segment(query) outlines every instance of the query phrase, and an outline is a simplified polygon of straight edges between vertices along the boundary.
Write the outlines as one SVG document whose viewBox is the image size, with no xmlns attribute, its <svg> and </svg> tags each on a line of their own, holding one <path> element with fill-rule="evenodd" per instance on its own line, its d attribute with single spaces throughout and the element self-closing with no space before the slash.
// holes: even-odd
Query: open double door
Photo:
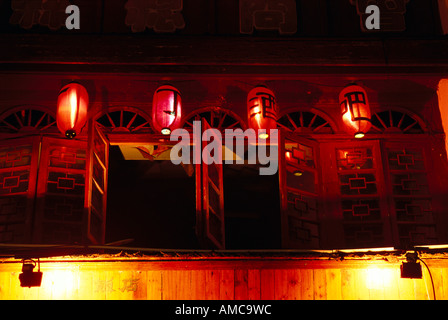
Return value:
<svg viewBox="0 0 448 320">
<path fill-rule="evenodd" d="M 310 140 L 287 136 L 283 134 L 279 137 L 278 144 L 271 144 L 271 152 L 278 152 L 278 172 L 280 188 L 280 211 L 282 242 L 282 248 L 318 248 L 320 244 L 319 205 L 319 174 L 317 160 L 318 155 L 317 144 Z M 225 249 L 225 229 L 223 167 L 222 162 L 208 164 L 205 158 L 200 164 L 196 164 L 196 233 L 203 246 L 210 248 Z M 210 125 L 202 118 L 202 131 L 210 129 Z M 220 134 L 212 137 L 217 139 L 218 143 L 222 143 Z M 201 151 L 205 149 L 208 143 L 203 141 Z M 222 160 L 222 153 L 214 157 Z M 209 152 L 203 152 L 204 156 L 208 156 Z M 243 190 L 236 190 L 235 192 L 246 192 Z"/>
</svg>

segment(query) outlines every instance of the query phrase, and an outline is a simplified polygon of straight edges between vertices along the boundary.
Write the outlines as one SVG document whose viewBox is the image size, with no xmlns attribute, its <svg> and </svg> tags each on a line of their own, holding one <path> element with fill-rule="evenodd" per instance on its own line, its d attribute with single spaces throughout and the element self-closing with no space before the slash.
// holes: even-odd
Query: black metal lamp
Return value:
<svg viewBox="0 0 448 320">
<path fill-rule="evenodd" d="M 39 258 L 37 263 L 38 269 L 37 273 L 33 271 L 36 266 L 36 262 L 34 260 L 30 259 L 25 259 L 21 262 L 23 262 L 22 268 L 22 272 L 19 276 L 20 284 L 21 282 L 21 287 L 39 287 L 41 286 L 42 276 L 43 275 L 40 271 L 40 263 Z"/>
<path fill-rule="evenodd" d="M 401 278 L 416 279 L 422 279 L 422 268 L 419 262 L 416 261 L 419 259 L 417 252 L 411 253 L 413 252 L 410 252 L 406 254 L 406 262 L 403 262 L 401 266 Z"/>
</svg>

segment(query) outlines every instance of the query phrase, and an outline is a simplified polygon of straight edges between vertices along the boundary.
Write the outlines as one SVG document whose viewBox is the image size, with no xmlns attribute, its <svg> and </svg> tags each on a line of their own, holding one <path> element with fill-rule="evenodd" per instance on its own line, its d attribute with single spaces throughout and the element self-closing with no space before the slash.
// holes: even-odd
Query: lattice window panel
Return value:
<svg viewBox="0 0 448 320">
<path fill-rule="evenodd" d="M 293 165 L 304 166 L 310 168 L 315 168 L 315 157 L 314 153 L 313 148 L 304 144 L 298 143 L 287 143 L 285 147 L 286 157 L 287 164 Z"/>
<path fill-rule="evenodd" d="M 317 223 L 312 222 L 294 218 L 296 217 L 288 216 L 289 236 L 291 240 L 300 243 L 305 246 L 309 248 L 319 248 L 319 237 L 320 239 L 319 231 L 319 227 Z"/>
<path fill-rule="evenodd" d="M 19 223 L 23 222 L 26 218 L 27 200 L 26 195 L 14 195 L 16 196 L 0 197 L 0 224 L 11 223 Z"/>
<path fill-rule="evenodd" d="M 36 224 L 36 241 L 46 243 L 68 243 L 79 242 L 84 231 L 85 195 L 87 168 L 87 143 L 79 140 L 73 140 L 49 138 L 44 138 L 42 144 L 42 153 L 41 164 L 39 171 Z"/>
<path fill-rule="evenodd" d="M 35 180 L 36 172 L 32 172 L 32 170 L 36 171 L 36 163 L 32 163 L 33 157 L 33 145 L 39 140 L 35 139 L 13 139 L 3 141 L 0 147 L 0 242 L 26 242 L 30 240 L 30 223 L 33 210 L 29 203 L 28 199 L 32 199 L 35 195 Z"/>
<path fill-rule="evenodd" d="M 312 171 L 302 170 L 299 168 L 287 164 L 286 169 L 286 182 L 289 188 L 293 190 L 301 190 L 310 193 L 316 194 L 318 187 L 315 173 Z"/>
<path fill-rule="evenodd" d="M 298 142 L 287 142 L 285 146 L 286 174 L 286 183 L 288 190 L 303 191 L 313 194 L 317 194 L 317 191 L 316 166 L 315 152 L 312 147 Z"/>
<path fill-rule="evenodd" d="M 423 199 L 401 198 L 396 198 L 394 201 L 397 221 L 402 222 L 414 222 L 430 224 L 434 223 L 432 208 L 432 203 L 431 199 Z"/>
<path fill-rule="evenodd" d="M 353 246 L 358 247 L 376 247 L 380 244 L 384 243 L 385 240 L 384 235 L 384 227 L 382 223 L 372 223 L 368 224 L 365 223 L 361 224 L 344 224 L 344 233 L 346 242 Z"/>
<path fill-rule="evenodd" d="M 438 239 L 435 226 L 433 225 L 426 225 L 404 224 L 399 224 L 398 229 L 400 245 L 403 247 L 408 248 L 419 244 L 423 245 L 428 244 L 438 244 Z"/>
<path fill-rule="evenodd" d="M 91 128 L 92 134 L 89 138 L 90 157 L 92 161 L 90 169 L 91 169 L 90 184 L 90 199 L 88 217 L 88 228 L 87 232 L 88 236 L 93 243 L 103 243 L 105 236 L 106 203 L 107 199 L 107 173 L 109 153 L 109 148 L 108 141 L 100 128 L 97 124 L 93 124 Z"/>
<path fill-rule="evenodd" d="M 28 145 L 14 146 L 15 142 L 11 140 L 11 146 L 0 147 L 0 169 L 7 168 L 12 168 L 17 167 L 26 166 L 30 165 L 31 161 L 32 149 L 32 145 Z"/>
<path fill-rule="evenodd" d="M 358 196 L 363 195 L 373 195 L 377 194 L 377 184 L 376 177 L 374 173 L 355 173 L 351 174 L 342 174 L 339 176 L 340 182 L 340 189 L 342 195 L 354 195 Z"/>
<path fill-rule="evenodd" d="M 99 134 L 94 134 L 93 137 L 94 151 L 96 155 L 95 159 L 99 160 L 102 164 L 106 163 L 107 147 L 107 146 L 104 141 Z M 99 130 L 97 127 L 96 130 Z"/>
<path fill-rule="evenodd" d="M 96 184 L 93 184 L 92 187 L 92 194 L 91 205 L 94 210 L 102 217 L 104 204 L 103 199 L 103 192 L 98 188 Z"/>
<path fill-rule="evenodd" d="M 305 245 L 310 248 L 319 248 L 320 238 L 320 234 L 318 220 L 318 202 L 316 198 L 296 193 L 287 193 L 288 210 L 287 208 L 289 234 L 290 238 Z"/>
<path fill-rule="evenodd" d="M 46 197 L 44 217 L 49 220 L 58 221 L 74 221 L 81 222 L 83 218 L 84 202 L 84 198 L 74 197 L 64 197 L 51 195 Z"/>
<path fill-rule="evenodd" d="M 336 152 L 337 166 L 339 171 L 351 170 L 374 169 L 373 157 L 373 153 L 371 148 L 343 148 L 341 149 L 337 149 Z"/>
<path fill-rule="evenodd" d="M 398 173 L 396 174 L 391 174 L 392 186 L 394 195 L 407 195 L 411 196 L 420 195 L 429 195 L 429 188 L 427 179 L 427 175 L 424 173 Z"/>
<path fill-rule="evenodd" d="M 57 146 L 55 147 L 50 147 L 49 154 L 49 167 L 69 169 L 74 169 L 85 170 L 86 166 L 86 149 L 79 149 Z"/>
<path fill-rule="evenodd" d="M 84 197 L 85 185 L 85 175 L 81 174 L 68 173 L 60 172 L 49 172 L 47 182 L 47 194 L 59 194 L 80 196 Z"/>
<path fill-rule="evenodd" d="M 0 172 L 0 196 L 13 195 L 11 194 L 26 193 L 28 190 L 29 178 L 30 174 L 29 170 L 24 170 L 20 171 Z"/>
<path fill-rule="evenodd" d="M 379 173 L 377 162 L 382 160 L 374 158 L 377 156 L 373 145 L 366 145 L 364 146 L 335 148 L 336 164 L 338 172 L 338 177 L 342 227 L 344 234 L 345 245 L 348 247 L 382 246 L 386 238 L 386 230 L 383 222 L 382 214 L 381 196 L 379 192 L 381 181 L 378 181 Z"/>
<path fill-rule="evenodd" d="M 409 148 L 398 150 L 388 150 L 388 155 L 389 169 L 393 171 L 394 170 L 425 170 L 425 165 L 422 151 Z"/>
<path fill-rule="evenodd" d="M 288 210 L 288 214 L 297 218 L 298 219 L 310 219 L 310 220 L 318 218 L 318 204 L 316 198 L 292 192 L 287 194 Z"/>
<path fill-rule="evenodd" d="M 288 248 L 305 249 L 318 249 L 322 244 L 322 238 L 320 220 L 320 206 L 318 202 L 320 193 L 317 157 L 318 147 L 317 143 L 307 139 L 300 138 L 291 134 L 282 131 L 281 141 L 279 169 L 280 187 L 283 195 L 282 202 L 282 221 L 283 245 Z"/>
<path fill-rule="evenodd" d="M 0 224 L 0 243 L 19 243 L 25 239 L 26 239 L 27 235 L 27 231 L 26 226 L 24 223 L 11 223 L 7 224 Z"/>
<path fill-rule="evenodd" d="M 381 209 L 379 199 L 344 199 L 341 204 L 342 208 L 343 218 L 344 221 L 357 222 L 381 221 Z"/>
<path fill-rule="evenodd" d="M 419 244 L 430 244 L 437 241 L 436 232 L 436 228 L 432 206 L 432 199 L 430 195 L 428 177 L 425 164 L 424 151 L 424 147 L 420 147 L 413 145 L 407 145 L 395 147 L 391 145 L 386 150 L 387 154 L 389 175 L 391 183 L 391 191 L 393 199 L 393 210 L 396 223 L 395 228 L 398 240 L 402 246 L 407 246 Z"/>
</svg>

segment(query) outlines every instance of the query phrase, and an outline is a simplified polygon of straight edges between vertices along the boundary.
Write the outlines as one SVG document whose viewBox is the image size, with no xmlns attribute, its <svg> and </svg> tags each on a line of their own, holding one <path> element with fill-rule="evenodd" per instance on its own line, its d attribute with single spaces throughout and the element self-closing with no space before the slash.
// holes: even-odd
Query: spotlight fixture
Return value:
<svg viewBox="0 0 448 320">
<path fill-rule="evenodd" d="M 38 267 L 38 271 L 36 272 L 33 271 L 36 266 L 36 262 L 34 260 L 30 259 L 25 259 L 21 262 L 23 263 L 22 268 L 22 272 L 19 276 L 21 287 L 39 287 L 41 286 L 42 276 L 43 275 L 40 271 L 40 263 L 39 258 L 37 263 Z"/>
<path fill-rule="evenodd" d="M 422 277 L 422 268 L 419 262 L 416 261 L 419 259 L 417 252 L 411 253 L 413 252 L 410 252 L 406 254 L 406 261 L 408 262 L 403 262 L 400 269 L 401 269 L 401 278 L 416 279 L 421 279 Z"/>
</svg>

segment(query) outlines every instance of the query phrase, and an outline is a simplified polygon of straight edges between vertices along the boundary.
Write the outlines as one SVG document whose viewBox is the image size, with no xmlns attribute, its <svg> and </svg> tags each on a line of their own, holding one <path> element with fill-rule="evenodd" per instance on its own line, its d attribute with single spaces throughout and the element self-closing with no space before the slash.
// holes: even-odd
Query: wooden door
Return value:
<svg viewBox="0 0 448 320">
<path fill-rule="evenodd" d="M 107 178 L 109 143 L 98 127 L 91 122 L 87 139 L 70 139 L 47 137 L 43 137 L 41 147 L 41 153 L 38 176 L 36 199 L 36 212 L 34 241 L 38 243 L 65 244 L 90 244 L 104 244 L 105 237 Z"/>
<path fill-rule="evenodd" d="M 37 170 L 39 158 L 40 137 L 32 137 L 28 138 L 12 139 L 5 140 L 0 142 L 0 243 L 29 243 L 31 240 L 34 203 L 36 188 Z"/>
<path fill-rule="evenodd" d="M 393 245 L 390 221 L 390 212 L 387 200 L 387 192 L 385 185 L 383 166 L 379 141 L 358 141 L 325 143 L 321 145 L 322 172 L 325 197 L 326 213 L 325 219 L 326 223 L 325 232 L 327 239 L 332 248 L 363 248 L 388 247 Z"/>
<path fill-rule="evenodd" d="M 320 217 L 321 213 L 320 196 L 320 179 L 318 157 L 318 144 L 314 141 L 296 136 L 282 131 L 280 135 L 279 160 L 279 172 L 281 203 L 282 248 L 307 249 L 316 249 L 322 247 Z"/>
<path fill-rule="evenodd" d="M 103 244 L 105 241 L 106 223 L 107 197 L 108 172 L 109 158 L 109 141 L 96 122 L 90 122 L 89 147 L 88 179 L 87 183 L 89 187 L 86 192 L 87 210 L 87 236 L 90 242 L 97 244 Z"/>
<path fill-rule="evenodd" d="M 87 141 L 79 140 L 71 140 L 62 138 L 42 137 L 41 154 L 38 172 L 36 203 L 35 230 L 34 239 L 36 243 L 66 244 L 83 243 L 85 238 L 85 230 L 86 204 L 85 197 L 88 172 L 88 148 Z"/>
<path fill-rule="evenodd" d="M 203 152 L 209 142 L 205 141 L 194 141 L 200 144 L 200 155 L 202 160 L 196 164 L 196 205 L 197 209 L 196 222 L 196 234 L 203 247 L 221 249 L 225 249 L 225 229 L 223 179 L 222 156 L 222 148 L 217 148 L 215 151 L 219 153 L 214 155 L 218 163 L 213 162 L 207 165 L 209 158 L 209 152 Z M 204 118 L 201 121 L 201 138 L 203 132 L 212 128 Z M 211 140 L 215 139 L 218 144 L 222 145 L 222 139 L 221 134 L 212 134 Z"/>
<path fill-rule="evenodd" d="M 391 211 L 391 221 L 393 228 L 394 243 L 398 247 L 406 249 L 411 248 L 415 245 L 427 245 L 445 243 L 446 225 L 443 221 L 442 216 L 446 216 L 446 187 L 438 185 L 436 175 L 443 174 L 443 169 L 437 166 L 435 161 L 431 160 L 431 138 L 417 139 L 412 142 L 386 142 L 384 146 L 384 156 L 389 200 Z"/>
</svg>

